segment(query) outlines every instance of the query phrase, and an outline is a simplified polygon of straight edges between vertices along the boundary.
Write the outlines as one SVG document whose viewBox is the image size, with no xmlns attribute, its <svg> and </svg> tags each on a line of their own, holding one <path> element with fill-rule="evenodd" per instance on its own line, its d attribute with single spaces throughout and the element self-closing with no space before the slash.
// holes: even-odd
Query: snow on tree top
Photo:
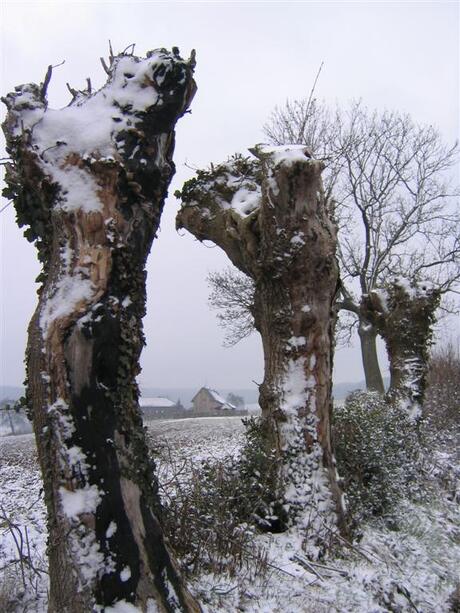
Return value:
<svg viewBox="0 0 460 613">
<path fill-rule="evenodd" d="M 58 110 L 48 109 L 44 92 L 34 83 L 19 86 L 3 100 L 10 110 L 10 120 L 15 124 L 12 133 L 19 138 L 28 130 L 31 134 L 32 147 L 40 158 L 43 169 L 62 189 L 61 207 L 68 211 L 81 209 L 87 212 L 101 210 L 102 204 L 97 195 L 97 186 L 87 170 L 81 167 L 81 160 L 111 161 L 118 159 L 124 148 L 123 133 L 134 130 L 149 109 L 164 105 L 174 93 L 169 83 L 182 84 L 186 81 L 186 62 L 162 48 L 148 53 L 146 59 L 124 54 L 114 57 L 109 79 L 106 85 L 92 95 L 89 91 L 74 93 L 74 98 L 69 106 Z M 177 70 L 183 68 L 183 77 L 177 80 Z"/>
<path fill-rule="evenodd" d="M 311 150 L 307 146 L 290 144 L 287 145 L 275 146 L 260 144 L 249 150 L 256 156 L 261 159 L 271 158 L 275 165 L 282 163 L 290 165 L 299 161 L 304 162 L 313 157 Z"/>
<path fill-rule="evenodd" d="M 213 204 L 223 209 L 232 209 L 242 217 L 248 216 L 260 206 L 262 197 L 261 188 L 261 170 L 259 160 L 235 154 L 225 162 L 217 165 L 212 164 L 207 170 L 198 170 L 196 176 L 185 183 L 181 191 L 176 191 L 175 195 L 182 200 L 184 206 L 200 204 L 209 201 L 209 209 L 203 209 L 205 216 L 211 214 Z"/>
<path fill-rule="evenodd" d="M 181 191 L 176 191 L 175 195 L 182 200 L 183 206 L 190 206 L 205 205 L 202 209 L 202 215 L 208 218 L 211 214 L 213 204 L 225 210 L 232 210 L 244 219 L 256 211 L 262 203 L 262 163 L 270 159 L 273 165 L 285 164 L 289 166 L 297 162 L 307 162 L 312 156 L 307 146 L 299 145 L 289 145 L 274 147 L 266 145 L 257 145 L 249 150 L 253 157 L 246 157 L 240 154 L 233 155 L 226 162 L 216 165 L 212 164 L 207 170 L 198 170 L 196 176 L 185 183 Z M 271 186 L 276 192 L 276 184 Z"/>
</svg>

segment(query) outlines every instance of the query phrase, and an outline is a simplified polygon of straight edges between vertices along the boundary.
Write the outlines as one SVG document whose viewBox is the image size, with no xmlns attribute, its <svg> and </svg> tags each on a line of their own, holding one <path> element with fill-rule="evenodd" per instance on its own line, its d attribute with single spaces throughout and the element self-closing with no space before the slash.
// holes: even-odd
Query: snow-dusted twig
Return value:
<svg viewBox="0 0 460 613">
<path fill-rule="evenodd" d="M 348 577 L 348 572 L 338 568 L 313 562 L 311 560 L 307 560 L 302 556 L 299 555 L 301 554 L 297 554 L 292 558 L 302 564 L 307 564 L 310 566 L 319 568 L 340 574 L 344 577 Z"/>
<path fill-rule="evenodd" d="M 306 569 L 317 577 L 320 581 L 324 582 L 324 577 L 319 573 L 309 561 L 302 557 L 296 554 L 297 555 L 294 555 L 292 559 L 297 562 Z"/>
<path fill-rule="evenodd" d="M 33 575 L 26 575 L 26 568 L 33 572 L 34 575 L 39 576 L 43 573 L 48 574 L 45 570 L 35 566 L 32 560 L 28 530 L 25 525 L 24 531 L 15 523 L 11 519 L 7 514 L 3 506 L 0 504 L 0 520 L 4 523 L 14 542 L 18 557 L 16 560 L 12 560 L 8 565 L 19 564 L 22 583 L 25 589 L 27 589 L 27 578 L 33 588 Z M 0 571 L 7 567 L 3 566 Z"/>
</svg>

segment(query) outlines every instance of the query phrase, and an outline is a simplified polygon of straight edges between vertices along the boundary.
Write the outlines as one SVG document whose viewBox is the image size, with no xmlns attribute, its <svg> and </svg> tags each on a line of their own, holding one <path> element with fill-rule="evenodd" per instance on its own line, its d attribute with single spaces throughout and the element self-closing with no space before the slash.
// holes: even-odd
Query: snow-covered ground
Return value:
<svg viewBox="0 0 460 613">
<path fill-rule="evenodd" d="M 440 489 L 427 505 L 417 505 L 406 502 L 399 507 L 397 530 L 381 521 L 366 524 L 361 541 L 344 547 L 333 556 L 314 564 L 303 557 L 300 536 L 294 532 L 277 535 L 261 535 L 256 537 L 257 552 L 253 565 L 248 564 L 233 577 L 210 575 L 202 575 L 193 579 L 191 587 L 200 598 L 205 612 L 288 613 L 325 612 L 375 613 L 386 611 L 415 611 L 427 613 L 442 613 L 450 610 L 449 598 L 458 584 L 458 570 L 460 564 L 459 511 L 456 504 Z M 39 612 L 46 611 L 47 581 L 45 547 L 46 543 L 45 514 L 33 435 L 0 438 L 0 611 Z M 159 480 L 168 479 L 168 464 L 183 459 L 195 461 L 211 458 L 218 460 L 237 454 L 243 440 L 243 426 L 240 417 L 227 417 L 148 422 L 148 433 L 151 444 L 159 450 Z M 16 608 L 8 608 L 9 598 L 19 599 Z M 443 461 L 453 462 L 446 454 Z"/>
</svg>

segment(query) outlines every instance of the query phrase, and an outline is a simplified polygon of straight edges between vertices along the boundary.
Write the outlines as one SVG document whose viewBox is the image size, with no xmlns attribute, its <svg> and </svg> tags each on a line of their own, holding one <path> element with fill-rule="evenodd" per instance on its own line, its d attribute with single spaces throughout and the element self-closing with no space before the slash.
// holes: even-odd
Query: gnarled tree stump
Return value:
<svg viewBox="0 0 460 613">
<path fill-rule="evenodd" d="M 387 395 L 390 401 L 396 402 L 410 420 L 417 421 L 422 414 L 422 407 L 425 391 L 429 357 L 429 348 L 431 343 L 436 310 L 440 303 L 441 291 L 427 282 L 411 282 L 395 277 L 383 288 L 373 291 L 362 300 L 361 307 L 365 316 L 384 339 L 387 351 L 390 369 L 390 386 Z"/>
<path fill-rule="evenodd" d="M 145 59 L 123 54 L 111 58 L 107 84 L 96 93 L 74 91 L 71 105 L 57 112 L 48 108 L 46 94 L 51 67 L 43 84 L 21 85 L 3 99 L 9 110 L 3 127 L 12 161 L 7 167 L 7 195 L 14 199 L 19 226 L 27 225 L 26 236 L 35 242 L 43 265 L 38 306 L 30 324 L 27 354 L 27 398 L 35 432 L 48 512 L 50 579 L 49 610 L 57 613 L 98 611 L 120 602 L 132 603 L 145 612 L 151 603 L 159 611 L 199 611 L 199 607 L 184 586 L 165 542 L 158 518 L 159 502 L 156 483 L 144 436 L 135 379 L 139 371 L 139 356 L 143 345 L 142 320 L 145 310 L 145 262 L 157 230 L 168 187 L 173 173 L 174 126 L 186 110 L 195 92 L 193 77 L 194 59 L 183 61 L 177 53 L 160 49 L 148 53 Z"/>
<path fill-rule="evenodd" d="M 321 182 L 322 162 L 312 159 L 304 147 L 269 148 L 258 146 L 253 150 L 256 160 L 237 156 L 225 163 L 200 172 L 184 186 L 180 195 L 183 205 L 177 216 L 177 227 L 184 227 L 200 240 L 211 240 L 222 248 L 236 267 L 253 279 L 254 285 L 254 312 L 255 324 L 262 337 L 265 365 L 265 377 L 260 389 L 260 402 L 269 448 L 274 450 L 279 463 L 278 490 L 273 492 L 276 511 L 276 530 L 294 523 L 303 527 L 322 544 L 328 542 L 331 530 L 344 529 L 344 509 L 331 446 L 330 427 L 332 371 L 332 331 L 334 319 L 332 312 L 338 280 L 338 267 L 336 259 L 336 229 L 329 216 Z"/>
</svg>

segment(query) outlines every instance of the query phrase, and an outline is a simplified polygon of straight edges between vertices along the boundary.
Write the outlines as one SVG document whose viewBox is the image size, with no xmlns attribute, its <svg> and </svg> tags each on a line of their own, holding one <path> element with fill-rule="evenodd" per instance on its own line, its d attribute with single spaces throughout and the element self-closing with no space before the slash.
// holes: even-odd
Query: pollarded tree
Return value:
<svg viewBox="0 0 460 613">
<path fill-rule="evenodd" d="M 295 521 L 325 542 L 330 529 L 338 525 L 344 529 L 342 503 L 330 438 L 333 305 L 337 289 L 336 232 L 327 210 L 321 182 L 322 162 L 310 158 L 304 147 L 266 148 L 258 146 L 253 151 L 256 159 L 235 156 L 226 163 L 211 167 L 210 171 L 199 171 L 177 195 L 182 199 L 182 207 L 177 216 L 177 227 L 186 229 L 201 241 L 210 240 L 222 248 L 236 267 L 251 279 L 254 285 L 253 320 L 262 337 L 265 365 L 264 381 L 260 387 L 260 401 L 268 451 L 274 451 L 279 464 L 278 480 L 273 492 L 274 510 L 272 520 L 278 526 Z"/>
<path fill-rule="evenodd" d="M 389 359 L 391 380 L 388 395 L 390 400 L 398 405 L 400 409 L 406 413 L 410 420 L 416 421 L 421 417 L 429 362 L 429 353 L 432 337 L 436 310 L 439 306 L 440 294 L 439 289 L 428 284 L 409 283 L 395 277 L 383 288 L 371 291 L 361 306 L 367 310 L 362 314 L 385 340 Z"/>
<path fill-rule="evenodd" d="M 5 195 L 14 200 L 19 226 L 27 226 L 26 237 L 35 243 L 43 266 L 38 305 L 29 327 L 27 354 L 27 400 L 34 427 L 48 513 L 50 588 L 49 610 L 55 613 L 101 610 L 117 603 L 131 603 L 143 611 L 197 611 L 201 610 L 184 586 L 160 527 L 157 487 L 144 436 L 135 379 L 139 371 L 139 356 L 143 345 L 142 320 L 145 310 L 145 262 L 158 226 L 170 179 L 174 173 L 173 154 L 175 121 L 185 113 L 196 90 L 193 78 L 194 59 L 183 61 L 176 50 L 157 49 L 141 59 L 131 54 L 111 55 L 107 84 L 94 94 L 89 81 L 86 91 L 73 91 L 72 103 L 58 112 L 48 108 L 46 93 L 52 70 L 51 66 L 43 84 L 20 85 L 3 99 L 9 111 L 3 127 L 11 160 L 7 166 Z"/>
<path fill-rule="evenodd" d="M 384 328 L 378 330 L 366 316 L 369 311 L 366 303 L 371 292 L 388 284 L 394 276 L 405 281 L 410 286 L 429 284 L 444 297 L 458 286 L 460 278 L 460 242 L 458 234 L 460 214 L 453 201 L 459 191 L 450 187 L 449 174 L 457 160 L 457 143 L 450 148 L 444 144 L 438 132 L 431 126 L 418 126 L 407 116 L 394 112 L 371 112 L 358 103 L 353 104 L 347 111 L 331 111 L 316 102 L 299 101 L 287 103 L 284 108 L 276 109 L 265 128 L 265 133 L 273 144 L 299 143 L 309 146 L 317 157 L 324 160 L 326 192 L 335 202 L 335 213 L 339 226 L 339 255 L 342 285 L 338 307 L 354 315 L 357 321 L 367 388 L 383 392 L 383 384 L 376 351 L 376 337 Z M 390 361 L 395 354 L 389 351 Z"/>
</svg>

